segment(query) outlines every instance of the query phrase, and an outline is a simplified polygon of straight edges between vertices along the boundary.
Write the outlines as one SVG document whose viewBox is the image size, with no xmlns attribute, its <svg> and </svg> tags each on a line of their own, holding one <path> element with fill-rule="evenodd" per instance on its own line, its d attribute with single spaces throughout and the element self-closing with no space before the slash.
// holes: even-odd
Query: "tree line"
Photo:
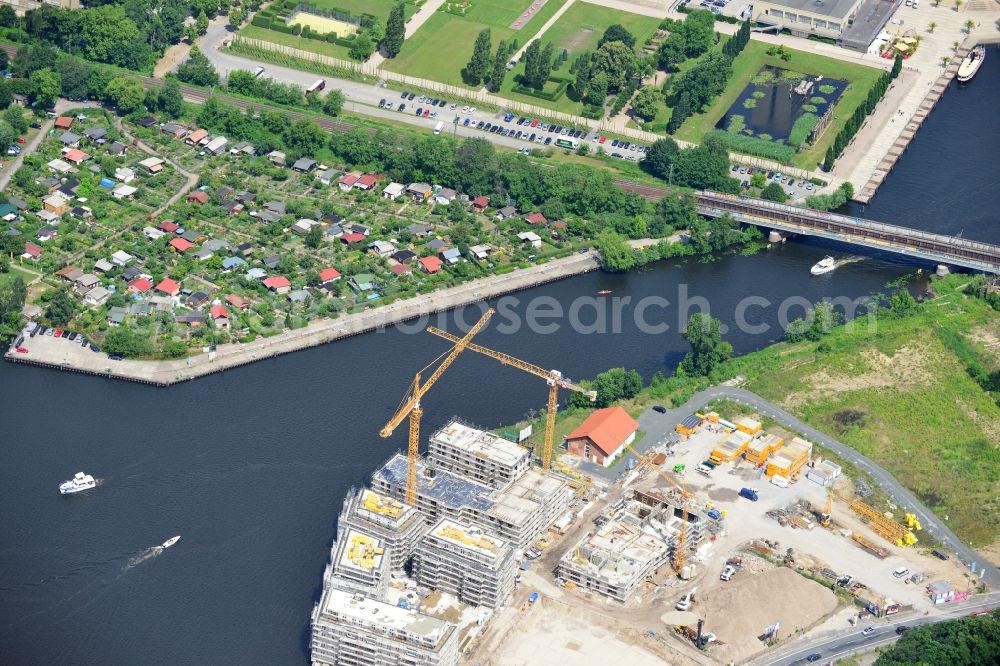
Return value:
<svg viewBox="0 0 1000 666">
<path fill-rule="evenodd" d="M 573 92 L 577 99 L 591 105 L 602 106 L 609 95 L 618 94 L 625 90 L 629 95 L 637 87 L 640 74 L 648 72 L 651 67 L 648 63 L 637 57 L 635 53 L 635 37 L 625 28 L 617 24 L 608 27 L 602 36 L 595 51 L 582 53 L 571 65 L 570 73 L 574 74 Z"/>
<path fill-rule="evenodd" d="M 901 71 L 903 62 L 902 57 L 897 54 L 891 70 L 882 74 L 872 87 L 864 103 L 858 106 L 852 115 L 837 134 L 832 145 L 828 149 L 823 164 L 823 169 L 828 172 L 833 169 L 833 164 L 847 146 L 864 123 L 866 117 L 872 112 Z"/>
<path fill-rule="evenodd" d="M 473 86 L 486 85 L 491 92 L 498 92 L 506 76 L 508 59 L 517 51 L 518 44 L 515 39 L 510 42 L 500 41 L 494 53 L 492 49 L 491 30 L 487 27 L 478 34 L 469 63 L 461 71 L 462 78 L 467 84 Z"/>
</svg>

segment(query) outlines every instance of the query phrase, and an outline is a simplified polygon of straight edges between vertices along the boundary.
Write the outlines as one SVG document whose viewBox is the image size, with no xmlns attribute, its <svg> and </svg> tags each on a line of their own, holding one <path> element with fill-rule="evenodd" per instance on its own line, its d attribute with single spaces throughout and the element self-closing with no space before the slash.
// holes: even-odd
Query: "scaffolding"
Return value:
<svg viewBox="0 0 1000 666">
<path fill-rule="evenodd" d="M 872 528 L 881 536 L 890 542 L 898 546 L 909 545 L 916 543 L 916 538 L 908 527 L 904 526 L 885 516 L 859 499 L 857 499 L 849 505 L 852 510 L 868 520 Z"/>
</svg>

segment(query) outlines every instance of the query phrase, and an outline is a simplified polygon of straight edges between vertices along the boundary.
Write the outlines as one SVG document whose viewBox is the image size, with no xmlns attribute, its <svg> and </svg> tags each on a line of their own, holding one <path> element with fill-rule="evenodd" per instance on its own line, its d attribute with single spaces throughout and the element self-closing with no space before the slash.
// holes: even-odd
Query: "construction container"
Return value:
<svg viewBox="0 0 1000 666">
<path fill-rule="evenodd" d="M 776 435 L 772 434 L 765 434 L 755 438 L 750 442 L 745 452 L 745 457 L 746 461 L 757 466 L 762 464 L 774 453 L 780 449 L 784 444 L 784 440 Z"/>
<path fill-rule="evenodd" d="M 796 437 L 790 443 L 786 445 L 777 453 L 770 457 L 767 464 L 766 475 L 770 477 L 777 474 L 794 480 L 808 461 L 811 455 L 812 445 L 806 441 Z"/>
<path fill-rule="evenodd" d="M 704 416 L 707 421 L 713 423 L 719 423 L 720 417 L 718 413 L 713 411 L 706 414 Z"/>
<path fill-rule="evenodd" d="M 687 436 L 693 435 L 703 423 L 703 419 L 697 415 L 688 416 L 675 426 L 676 433 Z"/>
<path fill-rule="evenodd" d="M 728 438 L 714 448 L 710 456 L 711 460 L 716 463 L 724 463 L 733 461 L 746 450 L 751 440 L 752 436 L 742 431 L 737 431 L 730 434 Z"/>
<path fill-rule="evenodd" d="M 822 486 L 828 486 L 832 485 L 836 478 L 840 476 L 842 472 L 842 468 L 838 465 L 828 460 L 824 460 L 807 471 L 806 478 Z"/>
<path fill-rule="evenodd" d="M 737 429 L 751 436 L 755 436 L 761 431 L 762 427 L 760 422 L 748 417 L 744 417 L 737 418 L 736 423 Z"/>
</svg>

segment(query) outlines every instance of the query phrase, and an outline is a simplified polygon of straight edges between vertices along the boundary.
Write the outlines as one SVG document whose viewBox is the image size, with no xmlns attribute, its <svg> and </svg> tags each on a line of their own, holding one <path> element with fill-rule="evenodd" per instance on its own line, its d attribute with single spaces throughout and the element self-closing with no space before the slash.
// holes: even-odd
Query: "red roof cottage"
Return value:
<svg viewBox="0 0 1000 666">
<path fill-rule="evenodd" d="M 68 130 L 72 125 L 75 119 L 71 116 L 60 116 L 55 119 L 54 124 L 55 128 L 59 129 Z"/>
<path fill-rule="evenodd" d="M 210 310 L 210 315 L 214 322 L 217 328 L 224 329 L 229 329 L 229 323 L 228 314 L 224 306 L 220 305 L 213 305 Z"/>
<path fill-rule="evenodd" d="M 169 243 L 174 249 L 181 253 L 183 253 L 193 248 L 194 244 L 190 242 L 183 238 L 179 237 L 172 239 Z"/>
<path fill-rule="evenodd" d="M 179 225 L 172 221 L 167 220 L 160 223 L 157 228 L 166 233 L 174 233 L 180 228 Z"/>
<path fill-rule="evenodd" d="M 152 287 L 152 283 L 147 278 L 139 277 L 129 283 L 129 291 L 133 293 L 141 294 L 149 291 Z"/>
<path fill-rule="evenodd" d="M 291 285 L 289 279 L 283 276 L 272 276 L 263 281 L 264 286 L 274 292 L 280 294 L 287 293 L 290 289 Z"/>
<path fill-rule="evenodd" d="M 201 191 L 197 191 L 188 195 L 187 200 L 190 203 L 204 204 L 208 202 L 209 196 L 207 192 Z"/>
<path fill-rule="evenodd" d="M 529 214 L 525 218 L 526 222 L 533 225 L 538 224 L 547 224 L 547 220 L 544 215 L 538 212 Z"/>
<path fill-rule="evenodd" d="M 239 296 L 234 294 L 226 295 L 226 302 L 238 309 L 242 311 L 246 311 L 248 304 L 243 298 Z"/>
<path fill-rule="evenodd" d="M 481 195 L 474 198 L 472 202 L 472 206 L 477 212 L 481 212 L 486 209 L 489 205 L 490 201 L 489 197 Z"/>
<path fill-rule="evenodd" d="M 324 285 L 329 284 L 341 278 L 341 273 L 334 268 L 325 268 L 319 272 L 319 284 Z"/>
<path fill-rule="evenodd" d="M 442 264 L 441 260 L 437 257 L 433 256 L 430 256 L 419 259 L 419 263 L 426 272 L 432 274 L 439 272 L 441 270 Z"/>
<path fill-rule="evenodd" d="M 156 290 L 172 297 L 177 296 L 180 292 L 180 285 L 175 281 L 169 278 L 165 278 L 156 286 Z"/>
<path fill-rule="evenodd" d="M 569 453 L 606 467 L 610 465 L 616 457 L 622 453 L 627 445 L 634 441 L 639 425 L 623 408 L 617 406 L 596 410 L 580 426 L 566 437 L 567 447 Z"/>
</svg>

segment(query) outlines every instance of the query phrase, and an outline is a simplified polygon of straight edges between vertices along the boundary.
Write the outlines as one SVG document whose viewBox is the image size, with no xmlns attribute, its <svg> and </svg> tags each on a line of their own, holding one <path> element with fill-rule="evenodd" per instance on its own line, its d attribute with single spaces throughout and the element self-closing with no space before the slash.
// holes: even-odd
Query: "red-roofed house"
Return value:
<svg viewBox="0 0 1000 666">
<path fill-rule="evenodd" d="M 207 203 L 209 199 L 208 193 L 204 191 L 197 191 L 188 195 L 187 200 L 190 203 L 196 203 L 200 205 Z"/>
<path fill-rule="evenodd" d="M 420 258 L 418 264 L 428 273 L 433 274 L 438 272 L 441 270 L 442 264 L 441 260 L 437 257 L 433 256 Z"/>
<path fill-rule="evenodd" d="M 180 285 L 175 281 L 169 278 L 165 278 L 156 286 L 156 290 L 161 292 L 169 296 L 174 297 L 180 293 Z"/>
<path fill-rule="evenodd" d="M 166 221 L 162 222 L 158 225 L 158 229 L 166 233 L 174 233 L 180 228 L 179 225 L 172 221 Z"/>
<path fill-rule="evenodd" d="M 340 237 L 341 241 L 348 245 L 364 241 L 366 237 L 362 234 L 358 233 L 348 233 Z"/>
<path fill-rule="evenodd" d="M 597 410 L 590 415 L 580 426 L 566 437 L 568 453 L 607 467 L 624 451 L 625 447 L 634 441 L 639 425 L 623 408 L 616 406 Z"/>
<path fill-rule="evenodd" d="M 129 291 L 133 293 L 141 294 L 146 292 L 152 288 L 152 283 L 147 278 L 139 277 L 129 283 Z"/>
<path fill-rule="evenodd" d="M 533 225 L 538 224 L 547 224 L 547 220 L 543 214 L 537 212 L 528 215 L 524 218 L 528 223 Z"/>
<path fill-rule="evenodd" d="M 319 272 L 319 284 L 324 285 L 332 283 L 341 278 L 341 273 L 334 268 L 325 268 Z"/>
<path fill-rule="evenodd" d="M 377 183 L 375 176 L 369 174 L 360 177 L 353 185 L 354 189 L 357 189 L 366 191 L 372 189 Z"/>
<path fill-rule="evenodd" d="M 239 310 L 244 311 L 248 308 L 248 304 L 243 298 L 235 294 L 231 294 L 226 296 L 226 302 Z"/>
<path fill-rule="evenodd" d="M 481 195 L 473 199 L 472 204 L 473 208 L 478 212 L 481 212 L 486 209 L 489 205 L 490 201 L 489 197 Z"/>
<path fill-rule="evenodd" d="M 183 238 L 178 237 L 173 239 L 168 243 L 178 251 L 178 252 L 183 253 L 193 248 L 194 244 L 190 242 Z"/>
<path fill-rule="evenodd" d="M 213 305 L 210 310 L 210 315 L 214 322 L 217 328 L 224 329 L 229 329 L 229 323 L 228 314 L 224 306 L 220 305 Z"/>
<path fill-rule="evenodd" d="M 201 142 L 208 137 L 208 131 L 204 129 L 197 129 L 185 138 L 185 143 L 188 143 L 190 145 L 195 145 Z"/>
<path fill-rule="evenodd" d="M 357 172 L 351 172 L 343 175 L 338 181 L 339 188 L 344 191 L 348 191 L 353 188 L 360 178 L 361 174 Z"/>
<path fill-rule="evenodd" d="M 74 118 L 70 116 L 61 116 L 56 118 L 54 122 L 54 126 L 59 129 L 68 130 L 72 125 L 74 121 Z"/>
<path fill-rule="evenodd" d="M 263 285 L 267 288 L 278 294 L 283 294 L 290 291 L 291 285 L 289 280 L 283 276 L 273 276 L 263 280 Z"/>
<path fill-rule="evenodd" d="M 32 259 L 32 260 L 37 259 L 41 256 L 43 251 L 42 248 L 35 244 L 27 241 L 24 246 L 24 252 L 22 255 L 23 258 Z"/>
<path fill-rule="evenodd" d="M 396 276 L 403 275 L 412 274 L 412 269 L 405 264 L 401 263 L 393 263 L 390 267 L 391 272 Z"/>
<path fill-rule="evenodd" d="M 78 165 L 89 158 L 89 155 L 81 150 L 75 148 L 66 152 L 64 156 L 66 160 L 75 164 Z"/>
</svg>

